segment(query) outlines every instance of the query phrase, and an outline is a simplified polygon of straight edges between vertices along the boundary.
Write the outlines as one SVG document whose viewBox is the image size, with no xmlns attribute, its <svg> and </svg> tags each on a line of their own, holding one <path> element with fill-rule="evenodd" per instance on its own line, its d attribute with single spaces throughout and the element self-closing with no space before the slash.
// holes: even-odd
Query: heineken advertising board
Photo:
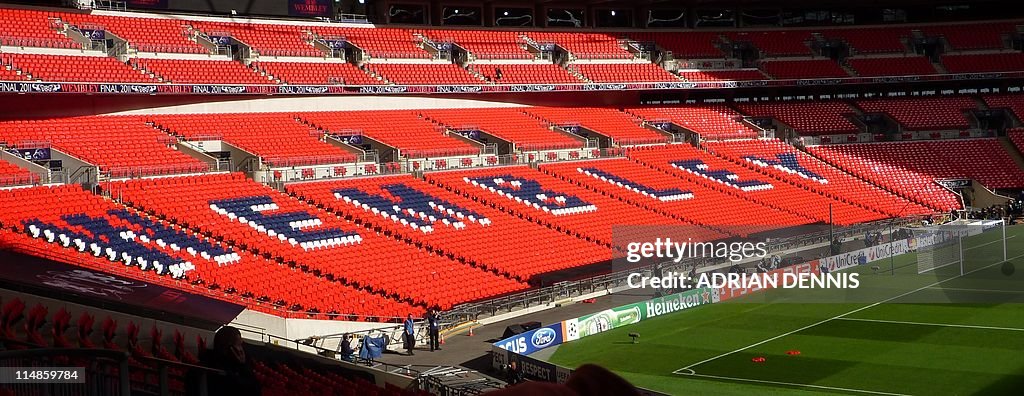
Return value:
<svg viewBox="0 0 1024 396">
<path fill-rule="evenodd" d="M 564 321 L 563 342 L 567 342 L 612 329 L 633 324 L 645 320 L 702 305 L 717 302 L 717 295 L 707 288 L 701 288 L 637 303 L 629 304 L 573 319 Z"/>
</svg>

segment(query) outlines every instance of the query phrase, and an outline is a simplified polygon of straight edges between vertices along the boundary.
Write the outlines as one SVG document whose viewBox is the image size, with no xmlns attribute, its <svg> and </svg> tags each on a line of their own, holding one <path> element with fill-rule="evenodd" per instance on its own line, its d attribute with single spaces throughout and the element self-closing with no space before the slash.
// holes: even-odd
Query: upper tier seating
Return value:
<svg viewBox="0 0 1024 396">
<path fill-rule="evenodd" d="M 184 84 L 275 84 L 275 82 L 238 62 L 227 60 L 191 60 L 169 59 L 150 59 L 134 58 L 131 63 L 152 72 L 170 82 Z"/>
<path fill-rule="evenodd" d="M 698 32 L 681 32 L 663 33 L 633 32 L 628 33 L 629 38 L 641 42 L 654 42 L 663 48 L 672 52 L 675 59 L 701 59 L 724 58 L 725 54 L 714 45 L 719 39 L 719 33 L 715 32 Z"/>
<path fill-rule="evenodd" d="M 484 81 L 470 74 L 467 70 L 456 64 L 448 63 L 414 64 L 375 63 L 365 66 L 393 83 L 407 85 L 483 85 Z"/>
<path fill-rule="evenodd" d="M 580 73 L 592 81 L 599 83 L 646 82 L 680 82 L 678 78 L 663 68 L 657 65 L 649 63 L 609 64 L 597 64 L 577 63 L 572 66 Z"/>
<path fill-rule="evenodd" d="M 246 178 L 242 173 L 132 181 L 112 188 L 135 206 L 157 211 L 167 217 L 170 222 L 198 225 L 202 231 L 224 236 L 227 241 L 244 245 L 300 267 L 307 267 L 333 279 L 342 279 L 342 283 L 371 290 L 397 300 L 391 306 L 378 307 L 390 316 L 402 316 L 400 301 L 416 305 L 450 310 L 453 305 L 524 289 L 524 284 L 447 258 L 436 252 L 424 250 L 349 222 Z M 245 217 L 248 223 L 233 220 Z"/>
<path fill-rule="evenodd" d="M 427 181 L 485 203 L 499 205 L 506 212 L 517 216 L 521 215 L 535 222 L 582 239 L 611 247 L 614 229 L 621 225 L 633 224 L 651 226 L 679 226 L 688 225 L 686 221 L 653 212 L 579 186 L 573 182 L 563 180 L 524 166 L 517 166 L 457 172 L 439 172 L 425 174 Z M 722 238 L 724 234 L 707 229 L 693 231 L 693 239 L 712 240 Z M 642 237 L 631 233 L 642 230 L 624 230 L 620 228 L 614 234 L 615 238 L 623 238 Z"/>
<path fill-rule="evenodd" d="M 742 112 L 749 115 L 759 117 L 772 117 L 791 127 L 796 131 L 803 134 L 823 134 L 856 133 L 858 130 L 857 126 L 844 115 L 853 113 L 853 109 L 843 102 L 836 101 L 828 102 L 799 102 L 777 103 L 738 103 L 734 105 Z"/>
<path fill-rule="evenodd" d="M 453 42 L 469 52 L 477 59 L 533 59 L 534 55 L 522 48 L 525 44 L 519 37 L 519 33 L 508 31 L 455 30 L 425 30 L 420 32 L 435 42 Z"/>
<path fill-rule="evenodd" d="M 86 191 L 76 185 L 0 191 L 0 201 L 5 209 L 0 214 L 0 223 L 5 225 L 0 237 L 17 251 L 92 269 L 108 272 L 245 305 L 251 309 L 283 316 L 295 303 L 302 306 L 301 312 L 313 308 L 323 314 L 332 312 L 346 315 L 334 318 L 349 320 L 374 320 L 377 315 L 395 316 L 423 312 L 420 308 L 286 267 L 234 245 L 215 241 L 188 230 L 125 208 Z M 190 197 L 190 190 L 177 195 L 162 197 L 166 200 L 177 200 Z M 187 282 L 174 280 L 171 269 L 174 265 Z M 331 319 L 318 314 L 318 319 Z M 158 275 L 158 268 L 162 268 L 163 275 Z"/>
<path fill-rule="evenodd" d="M 473 266 L 502 273 L 524 281 L 543 273 L 603 262 L 612 258 L 610 250 L 521 218 L 510 216 L 501 211 L 417 179 L 410 175 L 401 175 L 340 181 L 293 184 L 288 186 L 289 192 L 321 204 L 340 215 L 357 218 L 378 228 L 405 235 L 417 243 L 454 254 L 456 259 Z M 472 283 L 450 284 L 454 288 L 475 289 L 481 286 Z M 413 228 L 414 223 L 420 231 L 429 226 L 430 232 L 419 232 Z M 435 220 L 425 219 L 420 214 L 436 216 Z M 532 246 L 529 252 L 523 251 L 523 246 Z M 397 216 L 401 223 L 387 217 Z M 418 214 L 410 216 L 409 209 Z"/>
<path fill-rule="evenodd" d="M 48 55 L 24 54 L 2 54 L 3 62 L 9 64 L 31 75 L 34 80 L 61 82 L 109 82 L 132 83 L 156 83 L 156 80 L 111 57 Z"/>
<path fill-rule="evenodd" d="M 521 108 L 480 108 L 469 111 L 464 109 L 442 110 L 418 110 L 424 117 L 453 129 L 461 129 L 469 127 L 478 128 L 484 132 L 513 143 L 521 150 L 543 150 L 573 148 L 584 148 L 584 142 L 552 130 L 543 122 L 525 114 Z"/>
<path fill-rule="evenodd" d="M 268 165 L 278 167 L 344 163 L 356 161 L 357 156 L 353 153 L 321 141 L 311 128 L 296 121 L 292 116 L 283 113 L 247 114 L 218 114 L 214 116 L 206 114 L 172 115 L 157 115 L 146 117 L 156 126 L 187 139 L 201 139 L 220 135 L 227 142 L 241 149 L 258 155 L 262 161 Z"/>
<path fill-rule="evenodd" d="M 970 127 L 969 121 L 964 113 L 967 109 L 976 109 L 976 104 L 970 97 L 950 97 L 936 98 L 914 98 L 863 100 L 857 101 L 856 104 L 867 113 L 886 113 L 909 130 L 947 130 L 966 129 Z"/>
<path fill-rule="evenodd" d="M 663 143 L 667 141 L 667 136 L 641 126 L 638 121 L 626 114 L 611 108 L 551 107 L 531 107 L 524 109 L 527 113 L 541 117 L 550 122 L 560 125 L 574 123 L 588 129 L 612 138 L 619 145 Z"/>
<path fill-rule="evenodd" d="M 775 208 L 763 206 L 709 186 L 666 173 L 626 159 L 612 159 L 599 161 L 545 164 L 540 167 L 542 171 L 569 180 L 575 180 L 592 189 L 606 192 L 636 206 L 644 207 L 681 220 L 714 228 L 730 235 L 744 235 L 787 226 L 795 226 L 810 223 L 809 219 Z M 751 213 L 759 214 L 752 218 Z"/>
<path fill-rule="evenodd" d="M 580 59 L 633 59 L 633 54 L 619 46 L 617 37 L 610 34 L 600 33 L 558 32 L 532 31 L 524 33 L 530 38 L 539 43 L 555 43 Z"/>
<path fill-rule="evenodd" d="M 1016 23 L 989 23 L 983 23 L 952 25 L 941 25 L 925 26 L 920 29 L 926 36 L 943 36 L 953 50 L 968 50 L 997 49 L 1004 48 L 1002 36 L 1007 35 L 1016 30 Z"/>
<path fill-rule="evenodd" d="M 961 55 L 945 54 L 941 56 L 942 63 L 949 72 L 954 73 L 976 73 L 993 72 L 1016 71 L 1024 71 L 1024 54 L 1020 53 L 996 53 L 992 54 L 973 54 Z"/>
<path fill-rule="evenodd" d="M 254 62 L 253 66 L 274 76 L 288 84 L 297 85 L 309 84 L 314 85 L 334 84 L 351 85 L 381 85 L 383 82 L 370 76 L 350 63 L 328 62 Z"/>
<path fill-rule="evenodd" d="M 625 109 L 627 112 L 639 115 L 649 122 L 653 122 L 666 120 L 697 133 L 705 140 L 714 139 L 754 138 L 758 136 L 758 131 L 740 122 L 742 116 L 734 110 L 724 105 L 714 104 L 699 105 L 675 107 L 637 107 Z"/>
<path fill-rule="evenodd" d="M 876 163 L 887 164 L 926 175 L 934 179 L 953 179 L 968 178 L 977 180 L 989 188 L 1024 188 L 1024 173 L 1015 163 L 997 139 L 982 139 L 899 142 L 880 144 L 853 144 L 826 146 L 829 150 Z"/>
<path fill-rule="evenodd" d="M 751 69 L 743 70 L 712 70 L 690 71 L 679 71 L 679 75 L 688 81 L 694 81 L 698 82 L 705 81 L 733 81 L 756 80 L 766 80 L 770 78 L 762 74 L 759 70 Z"/>
<path fill-rule="evenodd" d="M 585 82 L 572 75 L 562 67 L 551 63 L 535 63 L 531 64 L 472 64 L 472 69 L 482 74 L 490 81 L 496 84 L 581 84 Z M 500 69 L 502 73 L 501 79 L 496 79 L 496 69 Z"/>
<path fill-rule="evenodd" d="M 814 59 L 812 60 L 797 60 L 793 61 L 773 60 L 768 60 L 760 62 L 760 67 L 768 74 L 777 79 L 794 79 L 817 78 L 846 78 L 851 77 L 838 63 L 830 59 Z"/>
<path fill-rule="evenodd" d="M 64 13 L 60 16 L 67 22 L 80 28 L 96 27 L 111 32 L 127 41 L 131 47 L 143 52 L 193 53 L 198 54 L 207 54 L 208 50 L 189 38 L 186 29 L 189 22 L 176 19 L 141 17 L 128 17 L 86 14 Z"/>
<path fill-rule="evenodd" d="M 266 56 L 283 56 L 324 57 L 324 52 L 314 47 L 305 39 L 304 31 L 309 31 L 308 27 L 276 24 L 206 22 L 190 21 L 189 24 L 210 36 L 216 36 L 226 32 L 233 38 L 241 41 L 248 45 L 261 55 Z"/>
<path fill-rule="evenodd" d="M 798 30 L 796 31 L 764 31 L 742 32 L 726 32 L 725 34 L 731 42 L 740 42 L 749 41 L 755 46 L 766 56 L 790 56 L 811 55 L 811 48 L 805 43 L 812 39 L 811 32 L 806 30 Z"/>
<path fill-rule="evenodd" d="M 310 29 L 325 38 L 342 38 L 353 44 L 362 50 L 367 51 L 372 58 L 384 58 L 427 59 L 431 57 L 430 53 L 422 49 L 416 41 L 411 31 L 405 29 L 389 28 L 367 28 L 320 26 L 311 26 Z"/>
<path fill-rule="evenodd" d="M 667 146 L 650 146 L 633 149 L 627 154 L 630 158 L 654 169 L 669 173 L 716 190 L 765 206 L 782 210 L 798 216 L 807 218 L 812 222 L 828 222 L 831 217 L 836 224 L 847 225 L 884 218 L 882 215 L 842 201 L 825 197 L 789 183 L 778 180 L 739 164 L 722 159 L 689 145 L 671 145 Z M 751 219 L 749 224 L 757 224 L 757 220 Z M 830 214 L 830 205 L 833 209 Z"/>
<path fill-rule="evenodd" d="M 779 140 L 739 140 L 707 143 L 706 147 L 711 151 L 732 161 L 783 180 L 787 180 L 813 192 L 883 214 L 887 217 L 902 217 L 913 214 L 927 214 L 935 211 L 911 202 L 904 198 L 841 171 Z M 949 208 L 942 208 L 943 212 Z"/>
<path fill-rule="evenodd" d="M 862 178 L 882 187 L 918 202 L 924 203 L 940 211 L 947 212 L 951 210 L 960 208 L 960 199 L 955 194 L 935 183 L 933 177 L 900 166 L 898 161 L 886 161 L 881 158 L 872 158 L 858 156 L 855 149 L 849 145 L 807 146 L 808 151 L 813 155 L 847 172 Z"/>
<path fill-rule="evenodd" d="M 349 131 L 346 133 L 360 133 L 380 142 L 399 149 L 404 157 L 417 158 L 480 154 L 481 148 L 468 143 L 463 140 L 446 135 L 435 125 L 425 120 L 412 111 L 404 110 L 386 110 L 384 111 L 316 112 L 298 114 L 302 119 L 311 123 L 319 128 L 335 133 Z"/>
<path fill-rule="evenodd" d="M 51 26 L 49 18 L 60 15 L 60 13 L 53 13 L 44 11 L 0 8 L 0 20 L 4 20 L 0 27 L 0 45 L 32 47 L 73 48 L 81 48 L 81 45 L 64 35 L 59 33 Z"/>
<path fill-rule="evenodd" d="M 113 177 L 124 177 L 132 175 L 155 175 L 206 171 L 208 165 L 169 147 L 173 139 L 145 124 L 141 117 L 131 116 L 88 116 L 24 121 L 20 120 L 0 122 L 0 138 L 16 145 L 22 142 L 50 142 L 53 148 L 98 166 L 100 171 Z"/>
<path fill-rule="evenodd" d="M 823 29 L 819 31 L 826 39 L 840 39 L 844 41 L 854 49 L 856 53 L 885 53 L 908 52 L 907 46 L 902 41 L 910 36 L 910 30 L 905 28 L 877 27 L 871 27 L 869 28 L 829 29 Z"/>
<path fill-rule="evenodd" d="M 862 77 L 900 76 L 923 75 L 937 74 L 937 70 L 925 56 L 908 56 L 906 57 L 864 58 L 848 58 L 847 61 L 852 68 Z"/>
<path fill-rule="evenodd" d="M 38 175 L 8 162 L 0 160 L 0 187 L 38 183 L 40 179 Z"/>
</svg>

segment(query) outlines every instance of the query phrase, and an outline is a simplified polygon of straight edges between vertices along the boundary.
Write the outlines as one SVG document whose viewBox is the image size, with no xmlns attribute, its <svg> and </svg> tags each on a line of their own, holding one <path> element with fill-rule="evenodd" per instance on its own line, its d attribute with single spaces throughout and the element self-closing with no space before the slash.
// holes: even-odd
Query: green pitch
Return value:
<svg viewBox="0 0 1024 396">
<path fill-rule="evenodd" d="M 833 291 L 821 295 L 821 301 L 858 301 L 854 303 L 808 303 L 808 290 L 771 291 L 720 304 L 703 306 L 609 331 L 560 346 L 549 361 L 569 367 L 592 362 L 614 370 L 639 386 L 675 395 L 846 394 L 881 395 L 1024 395 L 1024 226 L 1007 228 L 1007 263 L 1001 263 L 1002 244 L 985 244 L 993 236 L 986 233 L 965 244 L 964 277 L 958 264 L 919 275 L 914 253 L 852 269 L 860 273 L 862 289 L 838 297 Z M 641 334 L 638 345 L 629 342 L 628 332 Z M 974 303 L 939 303 L 933 301 L 962 301 L 966 298 Z M 764 362 L 752 361 L 763 356 Z"/>
</svg>

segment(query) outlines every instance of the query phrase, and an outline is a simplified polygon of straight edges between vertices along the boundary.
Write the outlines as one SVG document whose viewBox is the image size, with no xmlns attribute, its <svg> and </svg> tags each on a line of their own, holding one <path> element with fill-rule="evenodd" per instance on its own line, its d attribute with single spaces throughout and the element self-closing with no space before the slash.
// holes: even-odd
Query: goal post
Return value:
<svg viewBox="0 0 1024 396">
<path fill-rule="evenodd" d="M 1007 244 L 1005 220 L 960 220 L 953 222 L 935 226 L 910 229 L 912 249 L 917 252 L 917 268 L 918 274 L 934 273 L 939 278 L 962 276 L 1007 261 Z"/>
</svg>

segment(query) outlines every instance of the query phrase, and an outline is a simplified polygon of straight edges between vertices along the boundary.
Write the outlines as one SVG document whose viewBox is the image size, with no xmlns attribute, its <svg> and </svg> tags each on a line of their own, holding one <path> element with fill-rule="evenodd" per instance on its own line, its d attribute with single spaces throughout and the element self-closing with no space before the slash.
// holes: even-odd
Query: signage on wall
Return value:
<svg viewBox="0 0 1024 396">
<path fill-rule="evenodd" d="M 290 16 L 319 17 L 330 17 L 332 6 L 331 0 L 288 0 L 288 8 Z"/>
</svg>

